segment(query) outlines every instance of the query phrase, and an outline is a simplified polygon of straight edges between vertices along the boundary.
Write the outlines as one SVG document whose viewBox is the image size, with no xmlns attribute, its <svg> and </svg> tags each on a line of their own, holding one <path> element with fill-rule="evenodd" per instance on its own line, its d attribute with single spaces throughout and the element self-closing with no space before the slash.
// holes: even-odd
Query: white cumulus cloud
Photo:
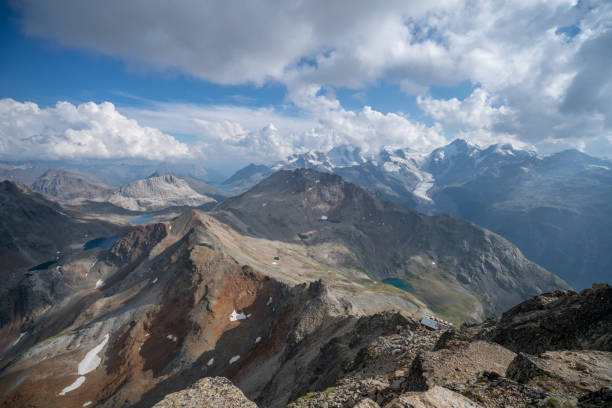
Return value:
<svg viewBox="0 0 612 408">
<path fill-rule="evenodd" d="M 531 145 L 588 145 L 591 141 L 612 155 L 612 147 L 607 141 L 612 135 L 612 78 L 609 74 L 612 43 L 612 2 L 599 0 L 527 0 L 507 2 L 502 0 L 388 1 L 233 1 L 146 0 L 90 2 L 60 0 L 49 2 L 26 0 L 16 3 L 27 34 L 54 39 L 63 45 L 121 57 L 132 64 L 159 70 L 181 71 L 194 77 L 222 84 L 279 83 L 288 87 L 287 101 L 302 110 L 299 127 L 277 121 L 253 124 L 251 118 L 203 118 L 201 133 L 224 135 L 224 142 L 237 148 L 279 146 L 285 149 L 351 141 L 366 147 L 395 142 L 424 147 L 438 142 L 440 133 L 460 133 L 482 141 L 497 142 L 501 138 L 513 138 Z M 347 87 L 362 90 L 382 80 L 395 85 L 407 93 L 421 96 L 420 104 L 440 125 L 426 127 L 398 113 L 383 114 L 367 107 L 352 111 L 344 109 L 335 97 L 318 95 L 321 89 Z M 475 92 L 464 101 L 449 99 L 434 100 L 428 93 L 432 86 L 451 87 L 464 82 L 474 84 Z M 272 122 L 278 132 L 265 127 Z M 261 117 L 266 111 L 251 110 Z M 304 121 L 314 124 L 304 129 Z"/>
<path fill-rule="evenodd" d="M 155 128 L 142 126 L 135 120 L 127 118 L 117 111 L 112 103 L 106 102 L 98 104 L 90 102 L 76 106 L 67 102 L 58 102 L 55 107 L 41 108 L 36 103 L 26 102 L 22 103 L 11 99 L 0 99 L 0 157 L 7 159 L 36 159 L 41 158 L 50 159 L 109 158 L 140 158 L 158 160 L 187 157 L 191 154 L 188 146 Z"/>
</svg>

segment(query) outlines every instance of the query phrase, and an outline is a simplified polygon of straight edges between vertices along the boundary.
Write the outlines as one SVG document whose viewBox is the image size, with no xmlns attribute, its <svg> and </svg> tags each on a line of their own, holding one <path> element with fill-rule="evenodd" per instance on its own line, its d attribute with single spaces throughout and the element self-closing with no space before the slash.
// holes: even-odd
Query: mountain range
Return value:
<svg viewBox="0 0 612 408">
<path fill-rule="evenodd" d="M 366 396 L 379 406 L 397 407 L 396 397 L 424 399 L 432 406 L 474 406 L 526 401 L 543 404 L 556 398 L 602 399 L 598 389 L 612 382 L 608 377 L 611 292 L 607 286 L 579 293 L 555 290 L 516 306 L 501 317 L 442 334 L 428 329 L 418 320 L 433 313 L 475 318 L 496 313 L 541 291 L 568 288 L 563 281 L 529 261 L 508 241 L 468 222 L 445 215 L 427 216 L 384 201 L 359 186 L 327 173 L 301 169 L 277 172 L 252 190 L 218 204 L 210 213 L 191 209 L 167 221 L 97 232 L 93 241 L 77 235 L 58 254 L 59 269 L 47 264 L 29 272 L 26 265 L 6 271 L 13 277 L 2 285 L 3 310 L 15 310 L 1 320 L 0 405 L 60 407 L 172 406 L 174 398 L 193 406 L 200 400 L 225 404 L 225 399 L 250 407 L 246 397 L 263 407 L 342 406 L 353 406 Z M 3 187 L 9 203 L 20 197 L 20 207 L 62 208 L 25 187 L 4 181 Z M 414 294 L 379 281 L 387 276 L 404 277 L 413 287 Z M 585 370 L 582 376 L 555 368 L 579 364 Z M 63 223 L 80 223 L 76 213 L 65 213 Z M 24 284 L 35 292 L 25 296 Z M 517 381 L 528 382 L 531 392 Z"/>
<path fill-rule="evenodd" d="M 486 316 L 498 313 L 532 295 L 555 288 L 567 288 L 565 283 L 549 272 L 527 260 L 517 248 L 501 237 L 469 222 L 445 215 L 427 216 L 383 200 L 357 185 L 345 181 L 339 176 L 307 169 L 299 169 L 291 171 L 283 170 L 275 173 L 244 194 L 226 200 L 215 207 L 213 214 L 245 234 L 275 242 L 285 242 L 297 247 L 303 247 L 313 257 L 335 271 L 351 271 L 354 277 L 380 281 L 395 279 L 407 283 L 407 289 L 439 314 L 451 319 L 460 311 L 462 320 L 469 318 L 478 320 Z"/>
<path fill-rule="evenodd" d="M 177 176 L 173 174 L 157 171 L 145 178 L 115 188 L 90 179 L 80 174 L 60 169 L 51 169 L 36 179 L 31 185 L 32 189 L 41 193 L 54 200 L 75 206 L 86 203 L 109 203 L 116 207 L 134 212 L 157 211 L 173 207 L 197 207 L 207 204 L 212 204 L 217 201 L 205 193 L 211 194 L 221 199 L 226 197 L 222 191 L 200 180 L 187 176 Z"/>
<path fill-rule="evenodd" d="M 2 271 L 0 329 L 0 406 L 80 407 L 85 406 L 172 406 L 172 398 L 214 401 L 230 398 L 248 406 L 247 398 L 264 407 L 304 406 L 354 406 L 365 394 L 382 406 L 396 406 L 395 398 L 441 399 L 466 406 L 479 399 L 501 403 L 469 381 L 483 381 L 514 402 L 530 398 L 540 404 L 557 397 L 556 387 L 575 398 L 600 398 L 597 388 L 609 383 L 604 374 L 609 360 L 609 287 L 575 294 L 563 280 L 527 259 L 509 240 L 467 221 L 444 214 L 426 216 L 328 172 L 300 168 L 277 171 L 246 192 L 209 207 L 157 213 L 156 219 L 131 226 L 90 210 L 92 206 L 55 202 L 22 184 L 2 182 L 3 256 L 21 256 Z M 584 364 L 589 376 L 569 379 L 583 388 L 558 380 L 544 384 L 525 364 L 541 364 L 533 354 L 575 347 L 596 351 L 546 356 L 549 371 L 565 364 Z M 113 190 L 143 205 L 161 183 L 195 192 L 183 178 L 157 172 L 147 179 Z M 437 316 L 455 323 L 472 322 L 457 334 L 432 332 L 419 321 L 426 316 Z M 241 390 L 238 394 L 223 378 L 202 383 L 202 377 L 226 377 Z M 501 320 L 493 318 L 519 302 L 547 292 L 510 310 Z M 520 379 L 543 390 L 530 392 L 515 383 Z M 558 329 L 550 324 L 558 318 L 569 324 Z M 494 372 L 498 377 L 479 377 L 482 370 Z M 443 358 L 451 363 L 436 365 Z M 97 185 L 80 181 L 79 186 Z M 592 355 L 602 364 L 589 361 Z M 432 406 L 450 405 L 439 401 Z"/>
<path fill-rule="evenodd" d="M 251 165 L 239 171 L 224 183 L 237 189 L 245 189 L 255 184 L 275 171 L 286 169 L 309 168 L 338 175 L 380 195 L 385 200 L 404 205 L 427 214 L 447 214 L 466 219 L 501 235 L 517 245 L 528 258 L 559 275 L 576 288 L 588 287 L 592 282 L 607 280 L 612 269 L 612 255 L 609 250 L 612 246 L 612 207 L 606 204 L 612 200 L 612 163 L 571 150 L 544 157 L 530 151 L 517 149 L 510 145 L 493 145 L 483 149 L 458 138 L 448 145 L 424 154 L 405 149 L 386 148 L 376 155 L 365 156 L 359 149 L 346 146 L 337 147 L 326 153 L 314 152 L 293 155 L 273 166 Z"/>
<path fill-rule="evenodd" d="M 109 186 L 117 187 L 137 180 L 146 178 L 156 172 L 178 174 L 199 180 L 209 184 L 219 184 L 227 177 L 216 171 L 205 167 L 199 163 L 187 160 L 168 162 L 139 159 L 116 159 L 110 160 L 92 159 L 90 160 L 61 160 L 0 161 L 0 180 L 7 180 L 29 184 L 33 183 L 36 179 L 49 170 L 63 170 Z"/>
</svg>

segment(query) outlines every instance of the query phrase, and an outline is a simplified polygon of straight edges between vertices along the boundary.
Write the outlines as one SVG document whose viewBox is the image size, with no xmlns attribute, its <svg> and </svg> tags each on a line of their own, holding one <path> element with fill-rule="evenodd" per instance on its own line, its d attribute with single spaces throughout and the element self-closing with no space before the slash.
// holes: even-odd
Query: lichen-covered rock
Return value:
<svg viewBox="0 0 612 408">
<path fill-rule="evenodd" d="M 458 408 L 476 408 L 481 406 L 461 395 L 443 387 L 436 386 L 422 393 L 411 392 L 404 394 L 385 405 L 385 408 L 433 408 L 437 407 Z"/>
<path fill-rule="evenodd" d="M 380 408 L 380 407 L 377 403 L 373 401 L 369 398 L 366 398 L 362 400 L 355 405 L 354 408 Z"/>
<path fill-rule="evenodd" d="M 612 388 L 608 387 L 590 393 L 585 395 L 579 399 L 578 404 L 578 408 L 589 408 L 608 407 L 612 406 Z"/>
<path fill-rule="evenodd" d="M 161 401 L 154 405 L 154 408 L 257 408 L 256 404 L 245 397 L 241 390 L 236 387 L 227 379 L 223 377 L 208 377 L 202 379 L 188 388 L 181 391 L 169 394 Z"/>
<path fill-rule="evenodd" d="M 523 352 L 535 355 L 551 350 L 589 349 L 594 350 L 612 351 L 612 287 L 606 285 L 591 289 L 586 289 L 578 293 L 571 291 L 555 291 L 537 296 L 516 306 L 503 314 L 492 329 L 483 329 L 480 337 L 502 345 L 516 352 Z"/>
<path fill-rule="evenodd" d="M 481 341 L 477 341 L 451 349 L 444 349 L 433 352 L 424 352 L 415 359 L 408 374 L 406 389 L 413 391 L 424 391 L 436 385 L 443 385 L 450 383 L 463 382 L 475 377 L 482 371 L 488 371 L 495 372 L 501 375 L 505 374 L 507 367 L 516 355 L 511 351 L 499 345 Z"/>
<path fill-rule="evenodd" d="M 524 384 L 535 386 L 554 392 L 565 395 L 580 397 L 589 392 L 594 392 L 603 387 L 612 387 L 612 353 L 599 351 L 555 351 L 543 353 L 541 357 L 532 356 L 521 352 L 509 366 L 507 372 L 507 377 Z"/>
</svg>

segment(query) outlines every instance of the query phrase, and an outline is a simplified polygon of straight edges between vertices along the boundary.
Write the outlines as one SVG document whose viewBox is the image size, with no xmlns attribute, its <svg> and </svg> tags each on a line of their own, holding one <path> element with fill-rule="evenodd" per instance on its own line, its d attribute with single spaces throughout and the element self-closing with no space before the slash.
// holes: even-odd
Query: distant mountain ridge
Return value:
<svg viewBox="0 0 612 408">
<path fill-rule="evenodd" d="M 241 170 L 231 177 L 231 185 L 244 189 L 262 180 L 272 171 L 308 168 L 337 175 L 379 194 L 386 200 L 402 204 L 428 214 L 448 213 L 466 219 L 502 235 L 518 246 L 528 258 L 558 274 L 576 288 L 588 287 L 592 282 L 609 280 L 609 272 L 612 268 L 612 256 L 609 250 L 612 246 L 612 215 L 609 204 L 612 200 L 612 162 L 592 157 L 574 150 L 569 150 L 543 157 L 531 151 L 517 149 L 509 144 L 498 144 L 483 148 L 458 139 L 427 154 L 416 152 L 406 148 L 385 148 L 377 154 L 366 157 L 356 148 L 341 146 L 327 153 L 311 152 L 292 156 L 272 166 L 258 166 L 258 173 L 250 173 L 248 178 L 241 177 Z"/>
<path fill-rule="evenodd" d="M 188 161 L 164 162 L 139 159 L 119 159 L 93 160 L 61 160 L 51 161 L 47 160 L 31 161 L 0 161 L 0 181 L 5 179 L 15 182 L 30 184 L 48 170 L 65 170 L 106 184 L 115 187 L 129 183 L 133 181 L 145 178 L 156 171 L 167 173 L 179 174 L 197 179 L 210 184 L 218 184 L 228 177 L 216 171 L 202 166 L 200 162 Z"/>
<path fill-rule="evenodd" d="M 59 202 L 78 204 L 86 201 L 99 202 L 108 202 L 118 207 L 133 211 L 154 211 L 170 207 L 198 207 L 202 205 L 216 202 L 215 196 L 221 200 L 227 197 L 225 192 L 199 180 L 188 176 L 178 176 L 171 173 L 156 171 L 144 179 L 135 181 L 116 188 L 91 180 L 80 174 L 57 169 L 53 169 L 46 172 L 32 183 L 33 189 Z"/>
<path fill-rule="evenodd" d="M 61 169 L 52 169 L 47 171 L 32 183 L 32 189 L 60 201 L 68 201 L 78 199 L 92 199 L 109 193 L 112 189 L 112 187 L 102 183 L 91 180 L 79 174 Z"/>
</svg>

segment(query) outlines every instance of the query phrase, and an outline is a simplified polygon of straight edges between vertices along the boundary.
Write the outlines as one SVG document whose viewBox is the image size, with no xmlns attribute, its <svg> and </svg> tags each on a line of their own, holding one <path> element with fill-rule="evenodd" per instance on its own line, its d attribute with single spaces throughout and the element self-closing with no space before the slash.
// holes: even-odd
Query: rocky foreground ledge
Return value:
<svg viewBox="0 0 612 408">
<path fill-rule="evenodd" d="M 257 408 L 257 405 L 246 398 L 240 389 L 236 387 L 227 379 L 223 377 L 208 377 L 200 380 L 185 390 L 169 394 L 161 401 L 154 405 L 154 408 L 180 408 L 201 407 L 234 408 Z"/>
<path fill-rule="evenodd" d="M 340 369 L 335 385 L 323 390 L 312 389 L 297 397 L 302 390 L 293 390 L 294 400 L 287 406 L 291 408 L 322 407 L 337 408 L 516 407 L 612 407 L 612 288 L 606 284 L 577 293 L 572 291 L 558 291 L 537 296 L 513 308 L 500 317 L 475 325 L 468 325 L 442 332 L 415 329 L 415 320 L 399 321 L 394 333 L 379 336 L 358 352 L 353 360 Z M 169 395 L 155 407 L 256 407 L 225 378 L 216 377 L 203 379 L 188 389 Z"/>
</svg>

